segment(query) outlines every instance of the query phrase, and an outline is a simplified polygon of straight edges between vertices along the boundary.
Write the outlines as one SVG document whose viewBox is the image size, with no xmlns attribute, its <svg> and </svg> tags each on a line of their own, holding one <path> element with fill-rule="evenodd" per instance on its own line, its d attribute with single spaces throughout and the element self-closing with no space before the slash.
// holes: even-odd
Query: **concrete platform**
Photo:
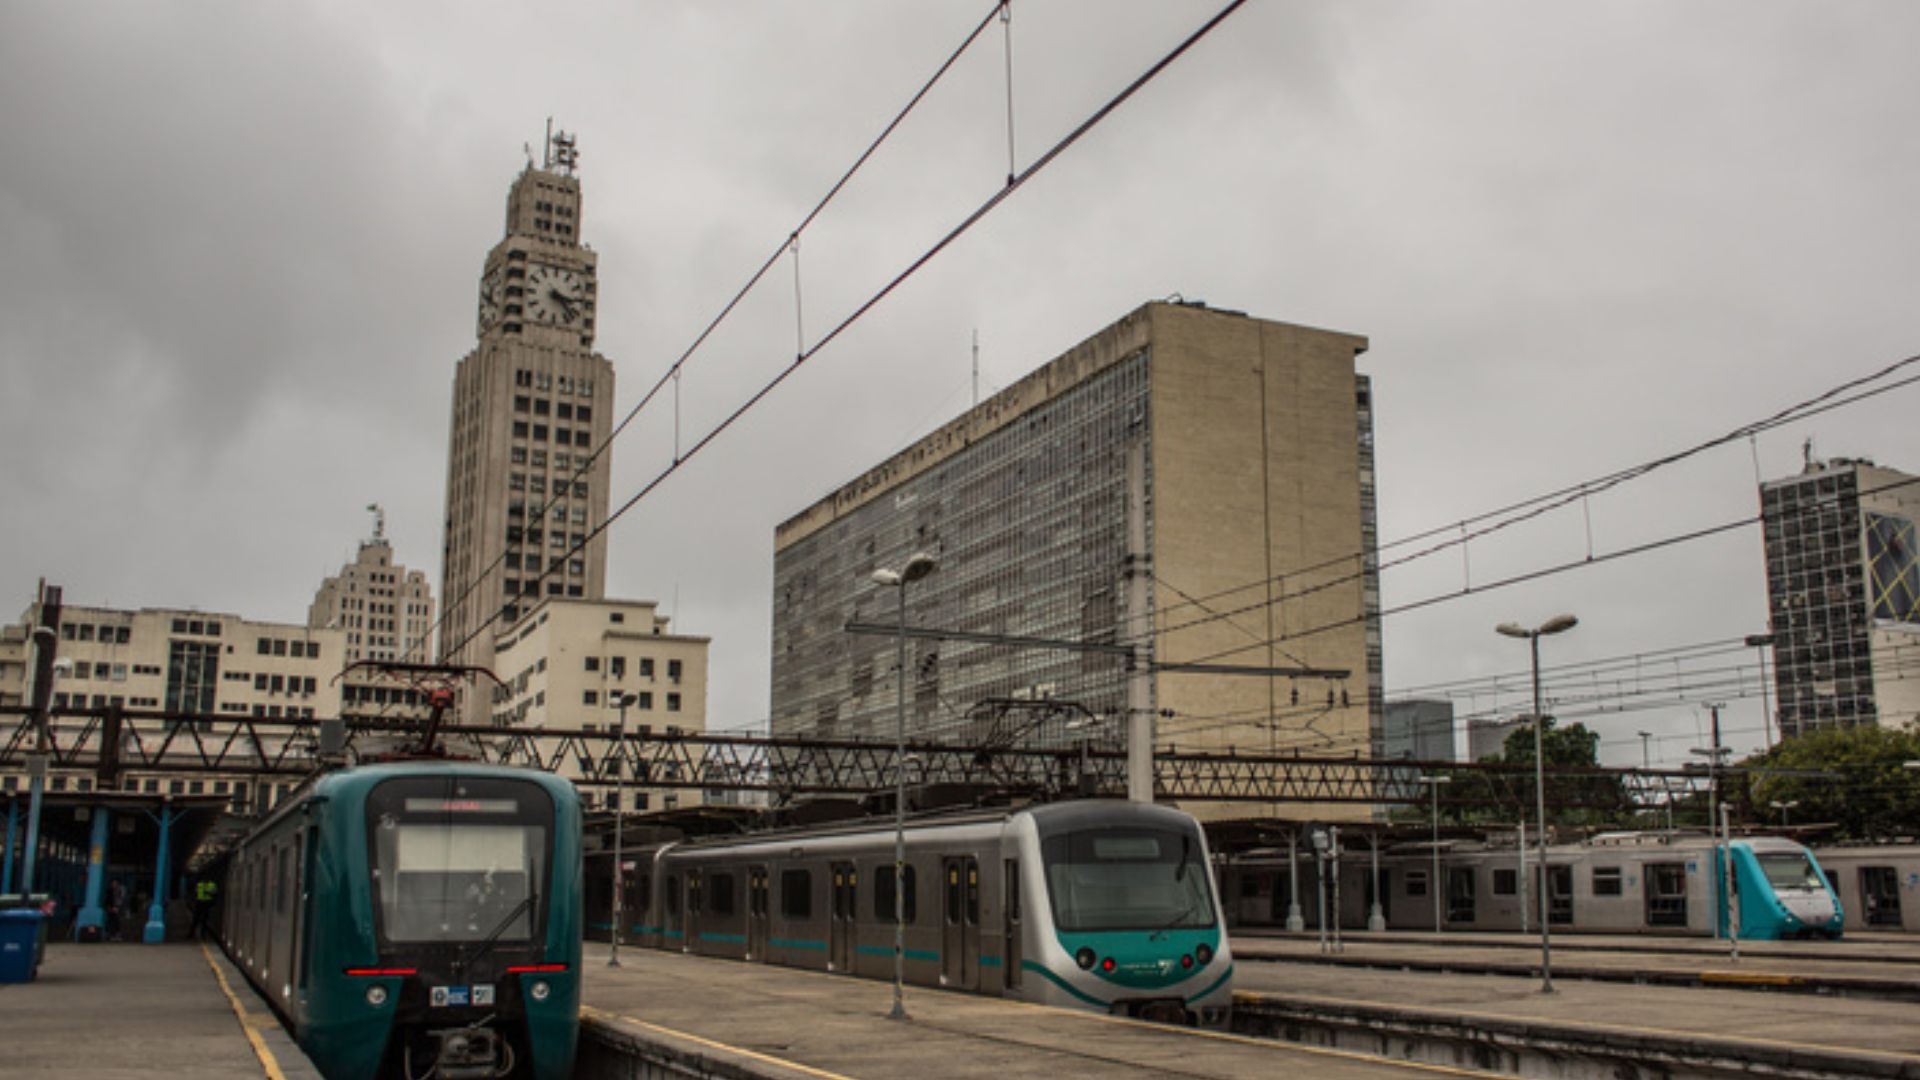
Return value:
<svg viewBox="0 0 1920 1080">
<path fill-rule="evenodd" d="M 1399 1053 L 1415 1042 L 1453 1047 L 1452 1060 L 1470 1061 L 1481 1067 L 1553 1075 L 1607 1075 L 1607 1071 L 1565 1068 L 1568 1059 L 1586 1059 L 1602 1066 L 1632 1064 L 1644 1075 L 1772 1075 L 1920 1077 L 1920 1013 L 1910 1003 L 1810 995 L 1760 994 L 1734 989 L 1701 989 L 1555 978 L 1555 993 L 1541 994 L 1539 977 L 1387 970 L 1284 961 L 1238 963 L 1236 1026 L 1264 1015 L 1271 1030 L 1331 1043 Z M 1238 939 L 1236 954 L 1265 945 Z"/>
<path fill-rule="evenodd" d="M 917 987 L 906 988 L 907 1021 L 890 1021 L 891 983 L 633 948 L 622 949 L 622 968 L 608 968 L 606 946 L 589 942 L 583 964 L 586 1009 L 580 1078 L 635 1075 L 609 1059 L 608 1047 L 622 1041 L 647 1043 L 669 1054 L 674 1065 L 694 1075 L 867 1080 L 1007 1080 L 1014 1077 L 1188 1078 L 1235 1080 L 1293 1075 L 1337 1080 L 1494 1074 L 1384 1059 L 1350 1052 L 1151 1025 L 1094 1014 Z"/>
<path fill-rule="evenodd" d="M 7 1077 L 90 1078 L 113 1080 L 175 1076 L 209 1080 L 317 1080 L 319 1076 L 221 954 L 196 944 L 92 944 L 50 943 L 37 980 L 22 984 L 0 984 L 0 1074 Z"/>
<path fill-rule="evenodd" d="M 1920 944 L 1909 936 L 1885 942 L 1816 941 L 1742 942 L 1739 960 L 1732 959 L 1725 942 L 1586 935 L 1552 940 L 1555 980 L 1611 981 L 1648 985 L 1738 988 L 1920 1003 Z M 1250 963 L 1272 960 L 1403 971 L 1538 977 L 1541 957 L 1538 939 L 1496 934 L 1345 934 L 1340 952 L 1325 952 L 1313 935 L 1239 934 L 1233 939 L 1236 956 Z"/>
</svg>

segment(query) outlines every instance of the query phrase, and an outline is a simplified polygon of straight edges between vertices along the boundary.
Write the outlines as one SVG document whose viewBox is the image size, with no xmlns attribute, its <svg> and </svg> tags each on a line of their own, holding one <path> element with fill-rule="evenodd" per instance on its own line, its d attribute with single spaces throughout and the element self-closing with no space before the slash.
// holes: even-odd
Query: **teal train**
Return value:
<svg viewBox="0 0 1920 1080">
<path fill-rule="evenodd" d="M 1171 808 L 1111 800 L 1084 801 L 914 817 L 904 825 L 904 869 L 896 886 L 894 821 L 882 818 L 688 843 L 654 844 L 628 849 L 619 904 L 624 943 L 877 979 L 894 978 L 896 925 L 902 938 L 901 974 L 905 982 L 1169 1022 L 1222 1026 L 1229 1020 L 1234 967 L 1203 831 L 1192 817 Z M 603 852 L 589 857 L 589 935 L 605 939 L 613 923 L 612 859 Z"/>
<path fill-rule="evenodd" d="M 521 1077 L 560 1080 L 572 1072 L 579 1018 L 582 872 L 579 803 L 571 784 L 542 772 L 424 760 L 371 765 L 321 775 L 283 802 L 233 848 L 227 867 L 221 934 L 226 951 L 275 1010 L 327 1080 Z"/>
</svg>

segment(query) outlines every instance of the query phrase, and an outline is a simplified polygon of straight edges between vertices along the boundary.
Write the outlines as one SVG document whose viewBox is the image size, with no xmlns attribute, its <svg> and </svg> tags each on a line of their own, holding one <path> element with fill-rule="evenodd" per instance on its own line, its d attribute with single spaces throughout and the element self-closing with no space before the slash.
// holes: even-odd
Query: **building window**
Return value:
<svg viewBox="0 0 1920 1080">
<path fill-rule="evenodd" d="M 637 708 L 650 711 L 653 707 L 653 694 L 649 691 L 642 691 L 637 693 Z"/>
<path fill-rule="evenodd" d="M 666 695 L 666 710 L 672 712 L 678 712 L 681 708 L 681 695 L 676 692 L 671 692 Z"/>
<path fill-rule="evenodd" d="M 597 705 L 599 700 L 599 695 L 597 691 L 593 690 L 587 690 L 583 692 L 583 704 L 590 706 Z"/>
<path fill-rule="evenodd" d="M 683 672 L 682 660 L 674 659 L 668 660 L 668 667 L 667 671 L 669 680 L 677 683 L 681 680 Z"/>
</svg>

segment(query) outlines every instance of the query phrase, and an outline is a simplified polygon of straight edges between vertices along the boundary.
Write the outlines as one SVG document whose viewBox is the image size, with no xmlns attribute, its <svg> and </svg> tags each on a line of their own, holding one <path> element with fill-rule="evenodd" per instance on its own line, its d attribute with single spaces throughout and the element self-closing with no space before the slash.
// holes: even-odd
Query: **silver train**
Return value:
<svg viewBox="0 0 1920 1080">
<path fill-rule="evenodd" d="M 1920 844 L 1898 844 L 1816 847 L 1813 852 L 1844 908 L 1846 931 L 1920 932 Z"/>
<path fill-rule="evenodd" d="M 1626 832 L 1600 835 L 1584 843 L 1548 847 L 1549 916 L 1554 927 L 1581 933 L 1641 933 L 1724 936 L 1731 917 L 1721 888 L 1727 855 L 1705 834 L 1682 832 Z M 1528 899 L 1537 879 L 1537 849 L 1477 841 L 1443 841 L 1439 846 L 1437 872 L 1433 844 L 1398 845 L 1380 851 L 1378 878 L 1385 927 L 1392 930 L 1517 931 L 1537 924 L 1537 904 Z M 1775 837 L 1736 838 L 1731 847 L 1742 938 L 1838 937 L 1851 921 L 1820 863 L 1803 844 Z M 1249 853 L 1231 860 L 1222 877 L 1234 926 L 1284 926 L 1293 894 L 1290 867 L 1298 867 L 1300 912 L 1307 929 L 1320 926 L 1318 860 L 1280 850 Z M 1372 911 L 1375 883 L 1373 854 L 1364 844 L 1354 844 L 1338 863 L 1339 926 L 1366 929 Z"/>
<path fill-rule="evenodd" d="M 904 977 L 910 983 L 1165 1021 L 1224 1026 L 1232 999 L 1233 962 L 1203 832 L 1191 816 L 1169 808 L 1105 799 L 909 819 L 905 832 Z M 891 819 L 868 820 L 714 840 L 646 845 L 625 853 L 623 943 L 888 980 L 894 972 L 895 834 Z M 604 940 L 611 929 L 611 854 L 588 854 L 586 922 L 589 936 Z"/>
</svg>

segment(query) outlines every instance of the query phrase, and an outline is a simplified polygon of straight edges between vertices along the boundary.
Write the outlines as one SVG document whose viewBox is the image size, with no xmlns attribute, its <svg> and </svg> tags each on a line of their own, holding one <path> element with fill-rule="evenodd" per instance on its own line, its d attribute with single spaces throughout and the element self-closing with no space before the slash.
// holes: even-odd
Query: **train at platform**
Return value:
<svg viewBox="0 0 1920 1080">
<path fill-rule="evenodd" d="M 905 861 L 898 883 L 904 924 L 900 964 L 904 982 L 1168 1022 L 1222 1027 L 1230 1017 L 1234 964 L 1204 833 L 1195 819 L 1174 809 L 1112 800 L 1081 801 L 910 817 L 904 827 Z M 891 819 L 863 820 L 720 839 L 649 844 L 623 854 L 621 940 L 642 946 L 878 979 L 895 977 L 895 826 Z M 588 856 L 588 933 L 603 940 L 612 928 L 613 856 L 602 851 Z"/>
<path fill-rule="evenodd" d="M 580 806 L 573 785 L 548 773 L 440 760 L 412 760 L 360 766 L 318 775 L 282 802 L 232 849 L 227 860 L 221 940 L 232 961 L 275 1009 L 326 1080 L 462 1078 L 561 1080 L 572 1072 L 579 1023 L 582 879 Z"/>
<path fill-rule="evenodd" d="M 1735 904 L 1729 905 L 1725 888 L 1728 848 L 1703 833 L 1650 831 L 1602 834 L 1579 844 L 1550 845 L 1547 851 L 1548 917 L 1552 928 L 1575 933 L 1626 933 L 1725 936 L 1735 920 L 1742 939 L 1839 938 L 1847 924 L 1844 906 L 1814 853 L 1796 840 L 1759 836 L 1731 841 Z M 1340 862 L 1338 890 L 1328 874 L 1327 895 L 1339 894 L 1339 926 L 1365 929 L 1372 918 L 1377 879 L 1383 924 L 1393 930 L 1518 931 L 1538 926 L 1538 850 L 1479 840 L 1445 840 L 1440 843 L 1397 844 L 1381 850 L 1376 864 L 1364 844 L 1351 847 Z M 1236 926 L 1283 926 L 1296 897 L 1306 927 L 1318 927 L 1321 901 L 1318 862 L 1311 857 L 1290 859 L 1286 850 L 1266 850 L 1237 856 L 1222 872 Z M 1301 875 L 1298 887 L 1290 878 L 1295 866 Z"/>
</svg>

